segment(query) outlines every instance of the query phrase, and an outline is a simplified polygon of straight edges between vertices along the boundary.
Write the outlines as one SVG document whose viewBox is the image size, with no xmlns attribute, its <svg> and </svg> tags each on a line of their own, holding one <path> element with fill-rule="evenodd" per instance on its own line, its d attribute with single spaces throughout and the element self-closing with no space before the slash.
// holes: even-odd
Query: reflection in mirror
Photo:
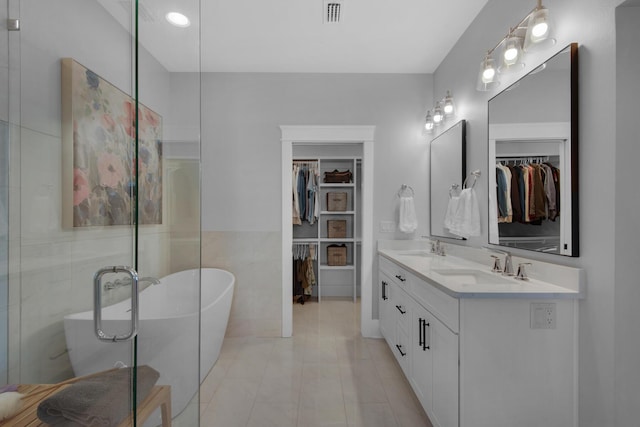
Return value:
<svg viewBox="0 0 640 427">
<path fill-rule="evenodd" d="M 489 174 L 489 197 L 489 243 L 504 246 L 570 256 L 578 256 L 578 194 L 577 81 L 577 44 L 570 45 L 489 101 L 489 171 L 496 171 Z"/>
<path fill-rule="evenodd" d="M 444 225 L 444 221 L 449 201 L 449 197 L 461 189 L 466 172 L 466 120 L 461 120 L 431 141 L 430 148 L 430 235 L 434 237 L 444 237 L 460 239 L 460 237 L 449 232 Z"/>
</svg>

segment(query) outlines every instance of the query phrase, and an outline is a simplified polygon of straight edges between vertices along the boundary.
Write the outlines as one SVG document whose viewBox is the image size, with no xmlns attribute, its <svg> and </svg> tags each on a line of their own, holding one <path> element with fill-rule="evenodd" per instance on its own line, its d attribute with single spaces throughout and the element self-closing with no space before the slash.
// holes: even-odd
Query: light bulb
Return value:
<svg viewBox="0 0 640 427">
<path fill-rule="evenodd" d="M 428 131 L 432 130 L 434 127 L 434 123 L 430 112 L 428 112 L 426 116 L 425 123 L 425 129 Z"/>
<path fill-rule="evenodd" d="M 438 104 L 434 110 L 433 121 L 435 124 L 439 124 L 444 118 L 444 116 L 440 107 L 439 104 Z"/>
<path fill-rule="evenodd" d="M 505 67 L 509 68 L 519 62 L 521 55 L 522 42 L 522 38 L 512 35 L 510 35 L 506 40 L 504 49 L 503 54 L 503 58 L 501 70 Z"/>
<path fill-rule="evenodd" d="M 443 108 L 445 116 L 449 116 L 453 114 L 454 110 L 453 98 L 448 90 L 444 100 L 444 108 Z"/>
<path fill-rule="evenodd" d="M 485 68 L 482 73 L 482 79 L 483 83 L 488 83 L 492 82 L 495 76 L 495 70 L 496 69 L 491 66 Z"/>
<path fill-rule="evenodd" d="M 492 51 L 489 51 L 482 61 L 481 61 L 477 79 L 476 90 L 481 91 L 486 91 L 494 89 L 499 83 L 495 61 L 490 55 Z"/>
<path fill-rule="evenodd" d="M 504 51 L 504 57 L 505 61 L 511 62 L 515 60 L 517 58 L 518 52 L 517 48 L 515 47 L 511 47 Z"/>
<path fill-rule="evenodd" d="M 547 22 L 537 22 L 532 29 L 532 35 L 537 38 L 541 38 L 546 34 L 548 30 L 548 26 Z"/>
<path fill-rule="evenodd" d="M 453 105 L 451 104 L 445 104 L 444 109 L 445 116 L 446 115 L 451 114 L 453 111 Z"/>
</svg>

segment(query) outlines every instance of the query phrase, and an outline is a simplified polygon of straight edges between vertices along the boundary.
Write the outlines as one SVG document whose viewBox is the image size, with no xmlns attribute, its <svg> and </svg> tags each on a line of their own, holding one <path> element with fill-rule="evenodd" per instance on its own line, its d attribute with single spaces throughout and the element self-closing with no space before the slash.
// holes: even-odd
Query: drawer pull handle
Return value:
<svg viewBox="0 0 640 427">
<path fill-rule="evenodd" d="M 406 280 L 403 276 L 399 275 L 396 275 L 394 276 L 402 282 L 405 282 Z"/>
<path fill-rule="evenodd" d="M 402 351 L 402 346 L 397 344 L 396 346 L 402 357 L 406 356 L 406 353 Z"/>
<path fill-rule="evenodd" d="M 424 346 L 424 341 L 425 339 L 424 334 L 424 330 L 422 326 L 423 324 L 424 319 L 420 318 L 418 320 L 419 326 L 418 330 L 419 334 L 419 346 Z"/>
<path fill-rule="evenodd" d="M 426 319 L 420 319 L 422 323 L 421 327 L 423 338 L 422 347 L 423 345 L 423 351 L 430 350 L 430 338 L 431 334 L 430 329 L 430 323 L 427 322 Z M 427 345 L 427 335 L 426 328 L 429 328 L 429 340 Z"/>
<path fill-rule="evenodd" d="M 388 298 L 386 294 L 386 286 L 388 286 L 387 282 L 383 281 L 381 282 L 382 288 L 382 299 L 384 300 L 388 300 Z"/>
<path fill-rule="evenodd" d="M 396 305 L 396 307 L 401 314 L 406 314 L 406 310 L 404 310 L 403 311 L 402 306 L 398 305 Z"/>
</svg>

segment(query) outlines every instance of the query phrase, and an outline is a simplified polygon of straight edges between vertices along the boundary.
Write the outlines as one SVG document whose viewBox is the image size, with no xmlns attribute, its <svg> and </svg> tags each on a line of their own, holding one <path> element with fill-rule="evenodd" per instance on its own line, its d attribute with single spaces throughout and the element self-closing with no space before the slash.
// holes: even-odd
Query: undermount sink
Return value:
<svg viewBox="0 0 640 427">
<path fill-rule="evenodd" d="M 425 257 L 431 257 L 435 255 L 426 250 L 405 250 L 403 251 L 399 251 L 397 254 L 400 256 L 406 256 Z"/>
<path fill-rule="evenodd" d="M 514 284 L 514 279 L 501 276 L 501 275 L 491 273 L 478 270 L 466 269 L 434 269 L 433 272 L 463 284 Z"/>
</svg>

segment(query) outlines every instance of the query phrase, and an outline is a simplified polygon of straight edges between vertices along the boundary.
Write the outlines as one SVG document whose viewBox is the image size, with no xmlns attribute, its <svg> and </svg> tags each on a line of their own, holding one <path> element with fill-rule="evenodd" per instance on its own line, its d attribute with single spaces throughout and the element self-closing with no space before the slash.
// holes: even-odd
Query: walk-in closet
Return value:
<svg viewBox="0 0 640 427">
<path fill-rule="evenodd" d="M 308 301 L 321 302 L 323 298 L 348 298 L 356 302 L 360 292 L 361 194 L 360 187 L 362 158 L 359 154 L 361 147 L 330 145 L 318 147 L 300 146 L 295 147 L 292 165 L 292 264 L 292 295 L 294 302 L 303 304 Z"/>
</svg>

